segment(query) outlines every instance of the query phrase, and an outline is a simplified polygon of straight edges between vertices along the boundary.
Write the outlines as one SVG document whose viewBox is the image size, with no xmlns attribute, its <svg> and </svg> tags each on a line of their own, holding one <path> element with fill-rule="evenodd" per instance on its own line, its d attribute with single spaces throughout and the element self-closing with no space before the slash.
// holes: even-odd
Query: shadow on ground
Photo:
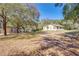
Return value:
<svg viewBox="0 0 79 59">
<path fill-rule="evenodd" d="M 61 41 L 60 39 L 56 39 L 45 37 L 40 41 L 40 45 L 41 47 L 35 50 L 30 52 L 31 53 L 27 53 L 23 51 L 20 51 L 18 54 L 18 52 L 12 55 L 15 56 L 13 55 L 18 56 L 16 55 L 25 56 L 79 56 L 79 51 L 75 50 L 78 49 L 79 49 L 79 45 L 70 43 L 66 44 L 68 43 L 65 43 L 65 41 Z M 37 42 L 37 44 L 38 44 L 38 43 Z M 17 51 L 18 51 L 18 50 L 17 49 Z M 15 52 L 16 52 L 16 51 L 15 50 Z"/>
<path fill-rule="evenodd" d="M 25 41 L 18 41 L 20 42 L 16 41 L 17 44 L 15 44 L 16 48 L 14 47 L 9 50 L 8 54 L 5 55 L 14 56 L 79 56 L 79 41 L 76 39 L 72 37 L 77 35 L 76 34 L 79 32 L 67 32 L 65 33 L 60 35 L 61 37 L 62 38 L 48 37 L 44 37 L 39 40 L 40 39 L 36 40 L 28 41 L 27 43 L 26 39 Z M 9 37 L 9 39 L 17 37 L 16 35 L 12 37 Z M 19 44 L 19 46 L 21 47 L 17 48 Z M 30 44 L 27 44 L 28 42 Z M 47 33 L 42 33 L 45 34 Z M 29 47 L 26 47 L 27 46 Z M 27 49 L 28 48 L 30 49 Z"/>
<path fill-rule="evenodd" d="M 78 49 L 79 48 L 79 45 L 76 44 L 72 44 L 72 43 L 69 44 L 69 43 L 68 44 L 63 41 L 59 40 L 59 39 L 50 39 L 50 38 L 47 38 L 45 37 L 42 42 L 41 45 L 43 47 L 41 48 L 43 50 L 45 49 L 45 50 L 50 48 L 52 48 L 52 51 L 53 51 L 54 48 L 57 47 L 57 49 L 55 51 L 59 51 L 61 53 L 61 56 L 63 54 L 63 55 L 76 55 L 76 56 L 79 56 L 79 52 L 74 51 L 73 52 L 71 50 L 68 50 L 72 48 L 72 49 Z M 59 54 L 57 54 L 56 52 L 54 53 L 55 55 L 59 55 Z M 67 52 L 67 54 L 66 53 Z M 53 53 L 53 52 L 52 52 Z M 61 53 L 62 52 L 62 53 Z"/>
<path fill-rule="evenodd" d="M 67 37 L 71 38 L 72 39 L 79 39 L 78 36 L 79 38 L 79 31 L 75 31 L 71 32 L 66 32 L 64 36 Z"/>
</svg>

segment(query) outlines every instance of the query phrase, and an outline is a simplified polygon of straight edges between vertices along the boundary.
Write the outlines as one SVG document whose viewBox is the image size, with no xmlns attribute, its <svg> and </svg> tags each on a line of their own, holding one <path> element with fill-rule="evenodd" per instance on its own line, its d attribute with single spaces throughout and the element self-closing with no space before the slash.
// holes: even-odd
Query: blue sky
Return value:
<svg viewBox="0 0 79 59">
<path fill-rule="evenodd" d="M 47 19 L 45 18 L 51 19 L 55 19 L 53 20 L 58 19 L 63 19 L 63 13 L 62 15 L 63 7 L 55 7 L 53 3 L 52 4 L 50 3 L 38 3 L 40 4 L 35 4 L 40 13 L 40 19 Z"/>
</svg>

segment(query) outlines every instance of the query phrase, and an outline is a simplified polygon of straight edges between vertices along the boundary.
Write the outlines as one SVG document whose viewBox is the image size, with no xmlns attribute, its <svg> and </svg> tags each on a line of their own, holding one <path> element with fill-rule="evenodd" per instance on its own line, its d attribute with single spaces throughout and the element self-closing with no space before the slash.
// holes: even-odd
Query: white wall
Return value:
<svg viewBox="0 0 79 59">
<path fill-rule="evenodd" d="M 63 30 L 61 29 L 54 28 L 54 26 L 52 25 L 46 25 L 48 26 L 44 26 L 43 29 L 44 31 L 49 30 Z"/>
<path fill-rule="evenodd" d="M 53 25 L 46 25 L 48 26 L 44 26 L 43 29 L 44 30 L 54 30 L 53 26 L 54 27 Z"/>
</svg>

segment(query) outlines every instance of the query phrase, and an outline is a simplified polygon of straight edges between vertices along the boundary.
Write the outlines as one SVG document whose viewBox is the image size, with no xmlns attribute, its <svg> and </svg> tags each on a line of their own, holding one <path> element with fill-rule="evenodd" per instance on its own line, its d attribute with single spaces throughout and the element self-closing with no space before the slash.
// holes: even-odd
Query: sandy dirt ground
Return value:
<svg viewBox="0 0 79 59">
<path fill-rule="evenodd" d="M 0 56 L 79 56 L 79 40 L 77 39 L 76 39 L 75 35 L 72 35 L 68 33 L 66 33 L 62 31 L 51 31 L 49 32 L 45 32 L 34 35 L 25 34 L 11 35 L 6 36 L 6 37 L 1 35 L 0 38 Z"/>
</svg>

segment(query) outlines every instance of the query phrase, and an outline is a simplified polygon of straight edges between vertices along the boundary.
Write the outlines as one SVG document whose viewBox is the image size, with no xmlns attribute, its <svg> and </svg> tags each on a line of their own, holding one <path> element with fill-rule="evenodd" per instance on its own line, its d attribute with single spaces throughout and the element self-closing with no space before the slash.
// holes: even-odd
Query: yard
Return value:
<svg viewBox="0 0 79 59">
<path fill-rule="evenodd" d="M 19 56 L 17 55 L 24 56 L 49 56 L 47 55 L 52 56 L 76 56 L 74 55 L 79 56 L 79 41 L 78 37 L 75 37 L 78 35 L 75 35 L 79 32 L 75 31 L 72 31 L 74 30 L 68 31 L 64 30 L 62 31 L 52 31 L 37 33 L 33 34 L 35 33 L 31 34 L 27 33 L 28 34 L 24 33 L 16 34 L 11 34 L 13 35 L 8 34 L 8 36 L 4 36 L 0 35 L 0 55 L 4 56 L 2 55 L 8 56 L 6 55 L 13 56 Z"/>
</svg>

